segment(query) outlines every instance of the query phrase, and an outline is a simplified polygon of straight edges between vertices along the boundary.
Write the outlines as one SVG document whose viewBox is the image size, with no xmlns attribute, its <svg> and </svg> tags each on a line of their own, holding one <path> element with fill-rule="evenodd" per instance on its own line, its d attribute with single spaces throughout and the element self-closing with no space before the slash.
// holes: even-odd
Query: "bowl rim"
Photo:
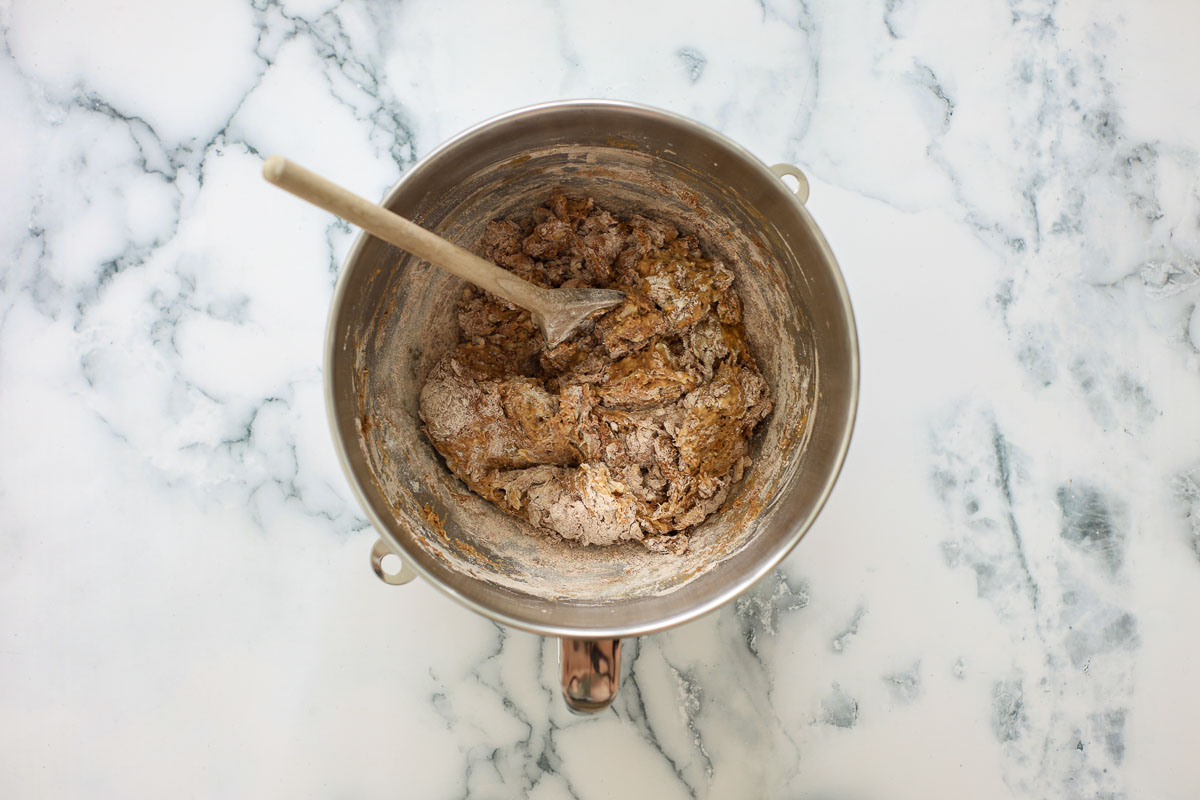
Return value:
<svg viewBox="0 0 1200 800">
<path fill-rule="evenodd" d="M 860 355 L 856 320 L 842 270 L 823 234 L 803 203 L 761 159 L 729 137 L 703 123 L 669 110 L 630 101 L 596 98 L 579 98 L 538 103 L 497 114 L 460 131 L 414 162 L 385 194 L 380 204 L 386 207 L 421 170 L 445 152 L 482 131 L 502 123 L 551 111 L 592 108 L 637 112 L 692 129 L 739 156 L 768 185 L 777 184 L 780 191 L 785 193 L 815 236 L 817 245 L 830 268 L 836 295 L 847 320 L 849 364 L 849 404 L 846 422 L 824 487 L 808 513 L 776 550 L 718 592 L 680 611 L 649 621 L 586 628 L 526 619 L 501 612 L 471 598 L 427 572 L 418 560 L 404 555 L 404 548 L 393 538 L 385 521 L 377 515 L 349 461 L 348 442 L 341 436 L 337 417 L 333 369 L 338 337 L 337 324 L 349 282 L 350 267 L 359 257 L 371 235 L 362 230 L 347 254 L 337 276 L 326 323 L 323 366 L 326 413 L 338 460 L 357 502 L 373 526 L 375 534 L 400 553 L 405 566 L 463 606 L 498 623 L 545 636 L 593 639 L 622 638 L 653 634 L 694 620 L 734 600 L 777 567 L 793 550 L 823 510 L 841 474 L 856 425 L 860 390 Z"/>
</svg>

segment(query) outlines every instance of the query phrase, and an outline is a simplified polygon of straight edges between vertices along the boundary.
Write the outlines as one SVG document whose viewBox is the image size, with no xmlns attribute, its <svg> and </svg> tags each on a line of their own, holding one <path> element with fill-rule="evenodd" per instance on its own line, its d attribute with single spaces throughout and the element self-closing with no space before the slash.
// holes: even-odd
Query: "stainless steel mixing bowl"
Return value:
<svg viewBox="0 0 1200 800">
<path fill-rule="evenodd" d="M 419 428 L 417 396 L 430 367 L 456 342 L 454 308 L 461 281 L 365 233 L 354 246 L 337 283 L 328 327 L 325 371 L 328 408 L 336 446 L 348 479 L 381 538 L 371 553 L 375 571 L 390 584 L 421 576 L 469 608 L 507 625 L 563 639 L 563 690 L 572 708 L 590 710 L 605 707 L 617 689 L 620 638 L 652 633 L 696 618 L 735 598 L 779 563 L 808 529 L 830 494 L 848 448 L 857 404 L 859 369 L 856 330 L 847 290 L 831 250 L 803 204 L 809 189 L 802 172 L 786 164 L 770 168 L 723 135 L 691 120 L 657 109 L 614 101 L 569 101 L 529 107 L 487 121 L 452 139 L 411 168 L 382 203 L 465 247 L 474 248 L 489 220 L 527 215 L 557 187 L 585 195 L 618 214 L 641 212 L 671 220 L 736 271 L 749 339 L 774 396 L 775 410 L 755 435 L 753 465 L 727 506 L 692 533 L 690 551 L 681 557 L 649 553 L 638 544 L 591 549 L 529 533 L 528 526 L 467 491 L 447 470 Z M 389 573 L 380 562 L 389 552 L 402 557 L 403 570 Z M 798 188 L 785 186 L 784 175 L 795 176 Z"/>
</svg>

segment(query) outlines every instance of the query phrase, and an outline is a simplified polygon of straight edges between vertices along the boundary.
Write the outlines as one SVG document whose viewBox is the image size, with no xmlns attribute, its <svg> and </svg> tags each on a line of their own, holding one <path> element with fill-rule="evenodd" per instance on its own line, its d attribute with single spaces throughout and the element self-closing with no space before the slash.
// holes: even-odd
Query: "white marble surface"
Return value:
<svg viewBox="0 0 1200 800">
<path fill-rule="evenodd" d="M 212 797 L 1197 798 L 1196 757 L 1200 513 L 1200 4 L 1168 1 L 827 0 L 582 4 L 229 0 L 112 2 L 0 1 L 0 444 L 0 793 L 5 797 Z M 718 127 L 770 162 L 792 160 L 812 176 L 811 208 L 841 261 L 859 317 L 863 362 L 862 412 L 846 469 L 826 512 L 780 570 L 738 603 L 684 628 L 629 643 L 624 690 L 613 709 L 591 720 L 569 716 L 556 695 L 554 643 L 493 626 L 420 583 L 393 590 L 371 577 L 365 558 L 373 537 L 337 468 L 322 409 L 320 346 L 333 280 L 354 232 L 262 184 L 259 155 L 280 150 L 375 197 L 440 140 L 485 117 L 526 103 L 571 96 L 612 96 L 664 106 Z"/>
</svg>

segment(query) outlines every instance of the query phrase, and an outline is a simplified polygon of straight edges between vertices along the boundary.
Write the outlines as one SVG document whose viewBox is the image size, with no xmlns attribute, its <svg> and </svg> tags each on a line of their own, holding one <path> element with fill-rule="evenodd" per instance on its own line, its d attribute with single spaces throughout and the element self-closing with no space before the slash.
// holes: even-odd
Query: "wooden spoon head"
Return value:
<svg viewBox="0 0 1200 800">
<path fill-rule="evenodd" d="M 621 304 L 625 298 L 624 293 L 618 290 L 569 288 L 552 290 L 549 294 L 555 295 L 555 302 L 552 309 L 542 313 L 534 313 L 533 319 L 542 332 L 548 349 L 552 349 L 570 337 L 581 323 L 595 312 Z"/>
</svg>

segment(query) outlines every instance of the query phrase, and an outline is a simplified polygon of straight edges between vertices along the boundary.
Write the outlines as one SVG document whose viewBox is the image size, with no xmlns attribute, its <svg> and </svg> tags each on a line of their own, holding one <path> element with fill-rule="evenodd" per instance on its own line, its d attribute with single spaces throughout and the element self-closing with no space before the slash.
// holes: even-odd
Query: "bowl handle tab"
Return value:
<svg viewBox="0 0 1200 800">
<path fill-rule="evenodd" d="M 371 550 L 370 557 L 371 565 L 377 577 L 385 583 L 396 586 L 403 585 L 413 580 L 417 575 L 408 565 L 406 560 L 380 537 L 375 542 Z M 390 570 L 383 560 L 389 556 L 398 559 L 400 565 L 399 570 Z"/>
<path fill-rule="evenodd" d="M 807 202 L 810 191 L 810 186 L 806 175 L 796 166 L 784 163 L 779 163 L 770 167 L 771 171 L 782 180 L 786 175 L 796 179 L 797 185 L 793 189 L 785 180 L 784 182 L 802 204 Z"/>
</svg>

